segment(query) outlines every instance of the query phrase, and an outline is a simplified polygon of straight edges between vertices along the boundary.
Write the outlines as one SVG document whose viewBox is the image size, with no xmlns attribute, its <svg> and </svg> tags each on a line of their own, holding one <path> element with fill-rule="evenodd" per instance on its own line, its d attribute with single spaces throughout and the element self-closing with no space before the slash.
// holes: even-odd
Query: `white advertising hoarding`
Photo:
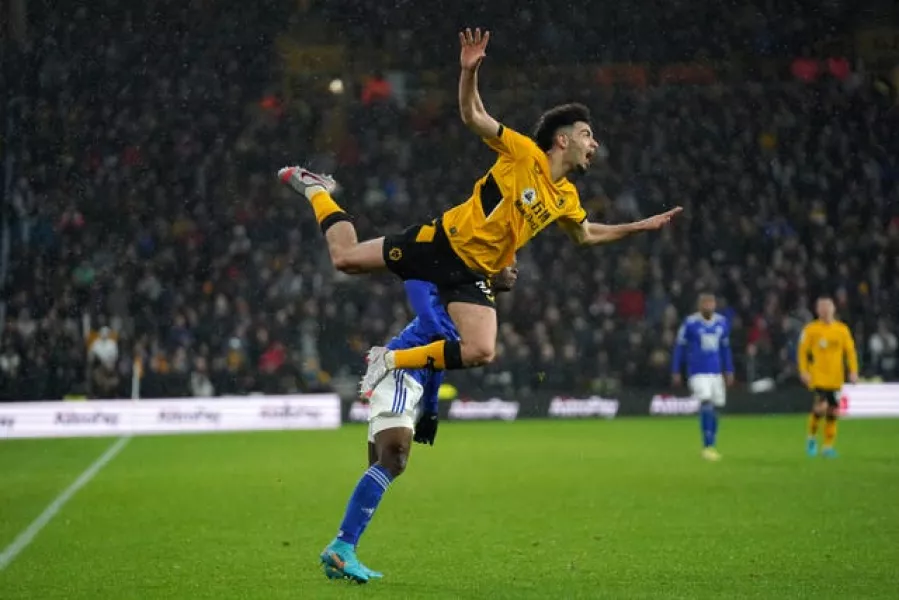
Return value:
<svg viewBox="0 0 899 600">
<path fill-rule="evenodd" d="M 899 417 L 899 384 L 873 384 L 848 384 L 843 387 L 840 402 L 842 416 L 857 418 Z"/>
<path fill-rule="evenodd" d="M 339 396 L 332 394 L 315 395 L 263 396 L 204 398 L 58 402 L 0 403 L 0 438 L 70 437 L 237 431 L 302 429 L 337 429 L 341 424 Z"/>
</svg>

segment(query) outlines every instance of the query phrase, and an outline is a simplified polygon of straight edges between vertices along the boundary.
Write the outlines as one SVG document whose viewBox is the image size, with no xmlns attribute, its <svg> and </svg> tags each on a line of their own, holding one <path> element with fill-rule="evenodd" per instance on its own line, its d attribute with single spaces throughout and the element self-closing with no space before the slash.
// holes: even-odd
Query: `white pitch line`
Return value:
<svg viewBox="0 0 899 600">
<path fill-rule="evenodd" d="M 130 435 L 118 439 L 66 489 L 24 530 L 16 538 L 0 555 L 0 571 L 4 570 L 34 539 L 37 535 L 53 518 L 74 495 L 83 487 L 104 467 L 117 455 L 130 439 Z"/>
</svg>

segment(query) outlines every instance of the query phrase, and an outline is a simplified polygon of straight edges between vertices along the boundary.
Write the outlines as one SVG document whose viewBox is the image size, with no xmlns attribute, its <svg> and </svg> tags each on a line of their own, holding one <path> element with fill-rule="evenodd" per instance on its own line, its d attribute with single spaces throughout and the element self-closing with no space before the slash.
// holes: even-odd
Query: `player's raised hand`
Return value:
<svg viewBox="0 0 899 600">
<path fill-rule="evenodd" d="M 486 55 L 486 49 L 490 36 L 489 30 L 482 33 L 481 28 L 475 28 L 474 34 L 470 28 L 466 28 L 464 32 L 459 32 L 460 46 L 461 44 L 460 64 L 463 69 L 476 69 Z"/>
<path fill-rule="evenodd" d="M 645 219 L 640 223 L 644 226 L 642 228 L 646 230 L 656 230 L 666 225 L 671 221 L 673 217 L 682 212 L 683 208 L 679 206 L 662 213 Z"/>
</svg>

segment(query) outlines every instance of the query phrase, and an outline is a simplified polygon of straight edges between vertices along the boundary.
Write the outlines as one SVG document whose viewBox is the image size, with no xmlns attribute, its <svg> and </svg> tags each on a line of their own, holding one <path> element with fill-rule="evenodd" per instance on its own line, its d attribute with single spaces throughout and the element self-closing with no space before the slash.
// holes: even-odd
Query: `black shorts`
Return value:
<svg viewBox="0 0 899 600">
<path fill-rule="evenodd" d="M 840 403 L 839 391 L 816 388 L 813 391 L 814 398 L 816 402 L 826 402 L 829 407 L 839 407 Z"/>
<path fill-rule="evenodd" d="M 401 233 L 385 236 L 383 250 L 383 258 L 388 269 L 405 281 L 411 279 L 427 281 L 437 286 L 444 304 L 459 302 L 475 304 L 495 308 L 495 298 L 489 279 L 485 276 L 470 269 L 455 252 L 450 245 L 440 220 L 431 223 L 409 227 Z"/>
</svg>

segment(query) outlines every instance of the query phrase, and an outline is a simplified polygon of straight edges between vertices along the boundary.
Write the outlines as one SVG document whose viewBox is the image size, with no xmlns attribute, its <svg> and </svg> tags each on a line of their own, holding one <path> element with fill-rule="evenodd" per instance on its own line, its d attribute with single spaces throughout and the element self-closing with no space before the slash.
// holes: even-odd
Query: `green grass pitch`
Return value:
<svg viewBox="0 0 899 600">
<path fill-rule="evenodd" d="M 842 421 L 836 461 L 805 457 L 803 418 L 725 418 L 721 433 L 722 463 L 705 463 L 699 457 L 699 431 L 694 419 L 625 419 L 606 421 L 487 423 L 443 423 L 435 448 L 415 446 L 407 473 L 390 489 L 360 546 L 361 559 L 386 577 L 365 586 L 325 580 L 317 563 L 318 553 L 334 534 L 353 485 L 365 467 L 364 427 L 347 426 L 338 431 L 137 437 L 62 509 L 0 576 L 0 599 L 239 598 L 243 599 L 414 598 L 557 599 L 580 598 L 899 598 L 899 420 Z M 5 548 L 42 510 L 112 443 L 111 439 L 0 441 L 0 549 Z"/>
</svg>

